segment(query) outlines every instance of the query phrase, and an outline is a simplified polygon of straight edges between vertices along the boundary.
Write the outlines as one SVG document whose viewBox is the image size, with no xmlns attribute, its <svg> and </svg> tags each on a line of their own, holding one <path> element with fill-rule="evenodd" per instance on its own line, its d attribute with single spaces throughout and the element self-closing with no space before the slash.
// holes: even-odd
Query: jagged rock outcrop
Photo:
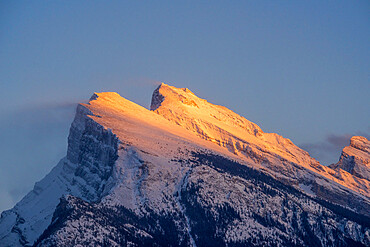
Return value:
<svg viewBox="0 0 370 247">
<path fill-rule="evenodd" d="M 162 84 L 153 94 L 152 103 L 150 111 L 113 93 L 95 93 L 88 104 L 79 104 L 70 131 L 67 156 L 42 180 L 36 184 L 33 190 L 12 209 L 2 213 L 0 220 L 0 246 L 92 246 L 267 246 L 370 246 L 370 223 L 369 180 L 355 176 L 344 170 L 335 170 L 323 166 L 290 141 L 276 134 L 265 133 L 255 124 L 223 107 L 214 105 L 197 97 L 189 89 L 181 89 Z"/>
<path fill-rule="evenodd" d="M 344 148 L 340 157 L 339 162 L 335 164 L 330 166 L 332 168 L 337 170 L 340 169 L 344 170 L 357 177 L 365 179 L 370 181 L 370 142 L 367 138 L 360 136 L 353 136 L 350 141 L 350 145 Z"/>
</svg>

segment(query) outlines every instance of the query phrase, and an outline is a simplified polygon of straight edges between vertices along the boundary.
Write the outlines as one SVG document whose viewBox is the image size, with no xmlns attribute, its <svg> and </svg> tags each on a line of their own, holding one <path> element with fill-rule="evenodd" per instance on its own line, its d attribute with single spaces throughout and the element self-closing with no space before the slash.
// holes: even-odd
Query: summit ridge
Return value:
<svg viewBox="0 0 370 247">
<path fill-rule="evenodd" d="M 321 175 L 342 185 L 368 196 L 370 187 L 369 181 L 357 177 L 353 177 L 344 170 L 334 171 L 328 167 L 322 165 L 305 151 L 295 145 L 288 139 L 274 133 L 266 133 L 256 124 L 237 114 L 225 107 L 213 104 L 204 99 L 198 97 L 188 89 L 184 88 L 178 88 L 162 83 L 153 93 L 151 108 L 155 112 L 171 122 L 182 127 L 203 139 L 216 144 L 241 158 L 257 164 L 263 167 L 267 168 L 277 176 L 296 177 L 301 175 L 294 172 L 296 164 L 300 167 Z"/>
</svg>

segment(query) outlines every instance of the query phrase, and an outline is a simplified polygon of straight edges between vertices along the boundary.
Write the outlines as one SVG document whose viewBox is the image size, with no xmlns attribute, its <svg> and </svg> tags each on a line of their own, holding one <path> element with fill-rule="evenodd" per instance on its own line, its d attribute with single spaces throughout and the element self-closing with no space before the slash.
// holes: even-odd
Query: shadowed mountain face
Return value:
<svg viewBox="0 0 370 247">
<path fill-rule="evenodd" d="M 95 93 L 88 104 L 79 104 L 70 131 L 67 154 L 45 178 L 36 184 L 33 190 L 12 209 L 2 213 L 0 221 L 0 246 L 92 246 L 272 246 L 370 246 L 369 214 L 370 210 L 368 166 L 369 145 L 366 138 L 354 137 L 350 147 L 344 148 L 340 162 L 333 169 L 322 165 L 289 140 L 273 133 L 265 133 L 255 124 L 224 107 L 215 105 L 197 97 L 188 89 L 177 88 L 163 84 L 154 91 L 150 111 L 113 93 Z"/>
</svg>

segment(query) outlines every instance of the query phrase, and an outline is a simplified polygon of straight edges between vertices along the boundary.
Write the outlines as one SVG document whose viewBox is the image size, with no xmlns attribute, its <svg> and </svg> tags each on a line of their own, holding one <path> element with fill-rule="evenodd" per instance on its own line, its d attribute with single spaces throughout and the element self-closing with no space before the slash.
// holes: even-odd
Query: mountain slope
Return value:
<svg viewBox="0 0 370 247">
<path fill-rule="evenodd" d="M 223 107 L 213 105 L 197 97 L 187 89 L 179 89 L 163 84 L 154 93 L 150 111 L 113 93 L 95 93 L 88 104 L 80 104 L 70 130 L 67 156 L 24 198 L 13 209 L 3 212 L 0 221 L 0 243 L 5 246 L 22 246 L 35 244 L 39 246 L 62 246 L 89 243 L 113 246 L 125 245 L 184 246 L 228 245 L 233 246 L 249 244 L 262 245 L 275 243 L 281 246 L 305 246 L 370 245 L 369 219 L 370 210 L 368 180 L 359 178 L 345 171 L 337 171 L 324 167 L 288 140 L 274 134 L 265 133 L 256 125 Z M 338 174 L 345 174 L 346 179 L 342 179 Z"/>
<path fill-rule="evenodd" d="M 369 244 L 369 218 L 358 215 L 348 210 L 326 202 L 315 199 L 276 180 L 259 172 L 222 157 L 207 153 L 192 153 L 194 160 L 189 163 L 190 167 L 179 186 L 181 188 L 173 193 L 163 193 L 162 199 L 175 204 L 172 208 L 162 207 L 159 212 L 149 201 L 140 207 L 140 213 L 134 213 L 125 207 L 105 203 L 93 204 L 72 200 L 69 213 L 65 216 L 59 212 L 64 202 L 62 201 L 54 215 L 54 219 L 61 219 L 62 223 L 58 226 L 52 224 L 38 241 L 39 244 L 55 244 L 59 246 L 67 246 L 77 237 L 80 243 L 87 241 L 101 245 L 107 241 L 111 247 L 127 243 L 127 238 L 131 244 L 141 244 L 133 237 L 140 234 L 146 236 L 142 240 L 151 239 L 147 246 L 239 246 L 252 245 L 261 246 L 265 245 L 284 246 L 365 246 Z M 131 225 L 138 230 L 130 235 L 125 227 Z M 83 226 L 80 233 L 75 229 L 79 226 Z M 153 183 L 149 181 L 144 187 L 150 187 Z M 93 230 L 85 225 L 95 226 Z M 104 229 L 110 229 L 108 233 L 104 233 Z M 181 159 L 180 163 L 189 162 Z M 179 165 L 174 162 L 170 165 Z M 109 233 L 114 232 L 113 237 Z"/>
<path fill-rule="evenodd" d="M 307 174 L 306 170 L 303 174 L 298 170 L 304 169 L 314 173 L 337 183 L 352 190 L 360 193 L 368 197 L 370 196 L 370 184 L 368 180 L 364 180 L 357 176 L 353 176 L 347 172 L 343 170 L 336 172 L 329 168 L 320 164 L 305 151 L 293 144 L 290 140 L 276 134 L 263 132 L 260 127 L 228 109 L 224 107 L 212 104 L 203 99 L 196 97 L 189 89 L 183 88 L 176 88 L 162 83 L 154 92 L 152 100 L 151 109 L 168 120 L 191 131 L 200 137 L 227 149 L 242 159 L 252 162 L 266 168 L 276 176 L 287 178 L 299 178 L 304 180 Z"/>
</svg>

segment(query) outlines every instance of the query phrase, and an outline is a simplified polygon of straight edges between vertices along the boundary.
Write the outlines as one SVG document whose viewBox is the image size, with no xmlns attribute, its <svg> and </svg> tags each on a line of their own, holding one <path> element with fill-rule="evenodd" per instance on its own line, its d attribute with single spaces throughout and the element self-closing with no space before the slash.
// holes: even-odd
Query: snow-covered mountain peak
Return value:
<svg viewBox="0 0 370 247">
<path fill-rule="evenodd" d="M 353 176 L 345 170 L 336 172 L 327 167 L 322 165 L 306 152 L 295 145 L 289 140 L 277 134 L 263 132 L 260 127 L 225 107 L 212 104 L 198 97 L 187 88 L 178 88 L 162 83 L 153 93 L 151 111 L 124 98 L 114 92 L 95 93 L 88 104 L 80 104 L 86 111 L 89 118 L 108 129 L 120 140 L 130 144 L 141 150 L 153 153 L 160 152 L 164 156 L 170 157 L 181 145 L 202 147 L 232 157 L 266 168 L 277 176 L 294 177 L 294 167 L 298 166 L 313 172 L 364 195 L 369 195 L 370 187 L 369 181 Z M 152 145 L 155 139 L 156 145 Z"/>
<path fill-rule="evenodd" d="M 225 107 L 213 104 L 196 96 L 193 92 L 185 88 L 177 88 L 163 83 L 154 91 L 152 99 L 151 110 L 173 123 L 189 131 L 194 133 L 199 137 L 208 141 L 216 144 L 241 158 L 249 160 L 275 171 L 278 175 L 291 173 L 291 164 L 294 163 L 357 191 L 360 189 L 361 193 L 369 193 L 367 189 L 370 186 L 368 182 L 354 180 L 347 174 L 336 174 L 330 168 L 323 166 L 306 152 L 295 145 L 288 139 L 274 133 L 269 133 L 263 132 L 259 126 Z M 362 184 L 359 187 L 357 183 Z"/>
<path fill-rule="evenodd" d="M 164 83 L 161 83 L 159 87 L 153 92 L 152 100 L 150 109 L 154 111 L 155 110 L 160 107 L 163 102 L 167 105 L 171 104 L 173 106 L 180 104 L 191 105 L 197 107 L 197 106 L 195 102 L 196 101 L 202 100 L 199 98 L 187 88 L 178 88 L 168 85 Z"/>
<path fill-rule="evenodd" d="M 188 131 L 172 122 L 153 112 L 120 96 L 118 93 L 110 92 L 103 92 L 101 93 L 95 93 L 88 104 L 80 104 L 80 106 L 86 109 L 88 117 L 102 126 L 106 129 L 110 129 L 121 141 L 127 143 L 140 149 L 152 152 L 160 152 L 164 155 L 172 152 L 177 149 L 181 142 L 191 146 L 198 146 L 226 154 L 227 152 L 215 144 L 196 137 L 193 132 Z M 172 142 L 176 143 L 166 148 L 167 153 L 162 148 Z M 152 145 L 154 141 L 157 145 Z"/>
<path fill-rule="evenodd" d="M 292 243 L 305 246 L 315 246 L 346 245 L 347 240 L 366 244 L 370 243 L 368 226 L 370 185 L 368 180 L 342 169 L 333 170 L 320 164 L 306 152 L 293 144 L 290 140 L 273 133 L 265 133 L 255 124 L 226 108 L 212 104 L 198 97 L 188 89 L 161 84 L 153 93 L 151 111 L 124 98 L 113 92 L 94 93 L 87 104 L 79 104 L 69 133 L 67 156 L 12 209 L 4 212 L 0 219 L 0 246 L 7 246 L 92 246 L 145 246 L 149 245 L 158 246 L 223 246 L 235 243 L 286 246 Z M 365 141 L 355 137 L 349 148 L 362 151 Z M 322 237 L 312 242 L 312 238 L 317 235 Z M 308 222 L 316 222 L 323 225 L 317 226 Z M 271 236 L 276 236 L 269 242 L 265 242 Z M 305 233 L 307 238 L 300 240 Z"/>
<path fill-rule="evenodd" d="M 200 120 L 215 123 L 222 129 L 242 129 L 255 136 L 262 136 L 263 134 L 262 130 L 258 126 L 223 106 L 215 105 L 208 102 L 207 100 L 197 97 L 193 92 L 186 88 L 177 88 L 163 83 L 154 91 L 152 99 L 151 110 L 155 111 L 164 117 L 180 125 L 187 127 L 190 123 L 186 123 L 185 121 L 191 122 L 193 120 Z"/>
</svg>

